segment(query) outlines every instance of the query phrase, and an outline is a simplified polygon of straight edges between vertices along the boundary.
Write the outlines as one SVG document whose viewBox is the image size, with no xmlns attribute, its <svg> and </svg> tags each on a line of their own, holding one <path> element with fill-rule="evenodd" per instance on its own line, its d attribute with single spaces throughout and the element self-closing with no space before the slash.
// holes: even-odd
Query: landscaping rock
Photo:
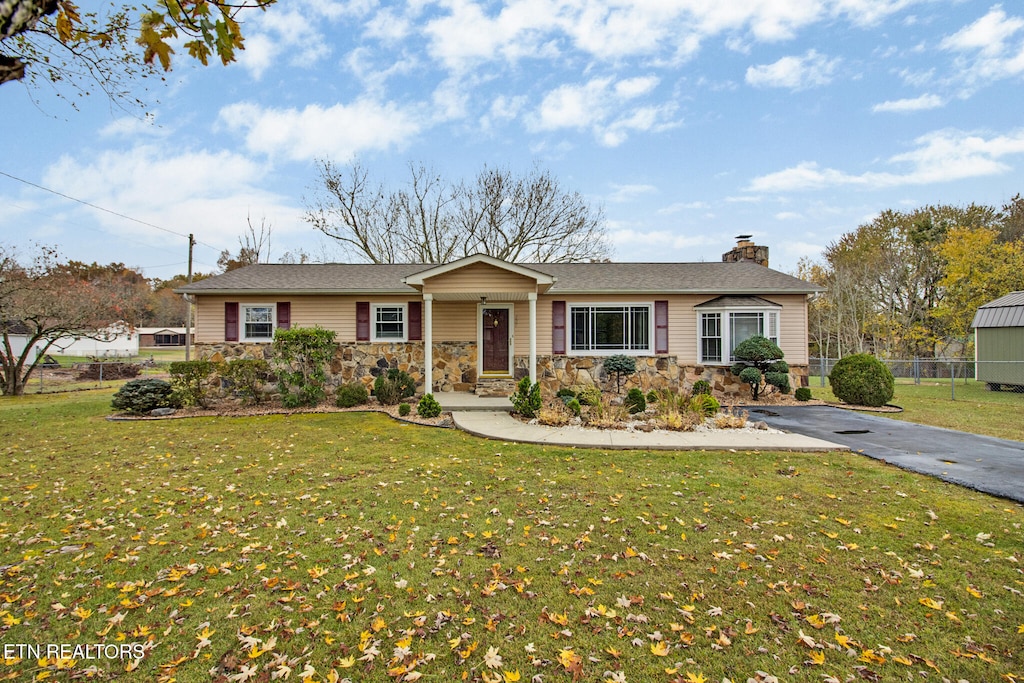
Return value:
<svg viewBox="0 0 1024 683">
<path fill-rule="evenodd" d="M 164 407 L 166 408 L 157 408 L 150 411 L 149 415 L 155 417 L 160 417 L 169 416 L 174 414 L 178 411 L 174 408 Z"/>
</svg>

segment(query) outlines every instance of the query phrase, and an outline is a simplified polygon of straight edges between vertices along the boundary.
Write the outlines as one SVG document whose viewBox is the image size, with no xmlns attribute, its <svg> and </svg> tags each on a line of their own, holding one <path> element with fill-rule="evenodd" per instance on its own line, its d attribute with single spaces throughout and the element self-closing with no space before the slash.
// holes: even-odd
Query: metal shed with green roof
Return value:
<svg viewBox="0 0 1024 683">
<path fill-rule="evenodd" d="M 975 333 L 976 379 L 987 383 L 989 388 L 996 390 L 1004 386 L 1024 390 L 1024 291 L 1015 291 L 979 307 L 972 323 Z"/>
</svg>

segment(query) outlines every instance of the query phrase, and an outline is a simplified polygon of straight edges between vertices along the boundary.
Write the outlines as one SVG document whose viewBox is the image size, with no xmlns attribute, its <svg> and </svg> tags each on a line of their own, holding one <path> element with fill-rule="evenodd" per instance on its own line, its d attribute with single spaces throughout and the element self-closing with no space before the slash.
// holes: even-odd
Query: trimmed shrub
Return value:
<svg viewBox="0 0 1024 683">
<path fill-rule="evenodd" d="M 379 402 L 385 405 L 395 405 L 405 398 L 413 397 L 416 389 L 415 381 L 407 372 L 397 369 L 391 369 L 376 378 L 374 384 L 374 394 Z"/>
<path fill-rule="evenodd" d="M 643 412 L 646 410 L 646 399 L 643 393 L 640 389 L 633 387 L 627 394 L 624 404 L 631 414 L 635 414 Z"/>
<path fill-rule="evenodd" d="M 647 403 L 651 404 L 652 403 L 656 403 L 658 400 L 658 395 L 656 391 L 652 389 L 652 390 L 648 391 L 645 398 L 646 398 Z"/>
<path fill-rule="evenodd" d="M 872 355 L 864 353 L 848 356 L 838 361 L 829 375 L 830 384 L 836 397 L 849 404 L 871 406 L 883 406 L 891 400 L 894 394 L 895 381 L 892 374 L 886 365 Z"/>
<path fill-rule="evenodd" d="M 808 401 L 812 399 L 812 390 L 808 387 L 800 387 L 795 390 L 794 395 L 797 401 L 802 401 L 800 402 Z"/>
<path fill-rule="evenodd" d="M 277 369 L 278 381 L 282 404 L 288 408 L 317 405 L 326 396 L 324 386 L 327 380 L 327 366 L 337 348 L 335 332 L 318 327 L 308 328 L 294 327 L 290 329 L 276 329 L 273 342 L 274 364 Z"/>
<path fill-rule="evenodd" d="M 702 394 L 712 394 L 712 387 L 709 381 L 701 379 L 694 382 L 691 391 L 691 396 L 694 396 Z"/>
<path fill-rule="evenodd" d="M 781 381 L 777 374 L 789 372 L 789 365 L 782 360 L 784 354 L 775 342 L 763 336 L 755 335 L 738 344 L 733 353 L 737 361 L 731 368 L 732 374 L 739 377 L 741 381 L 750 385 L 752 400 L 757 400 L 764 389 L 763 382 L 766 378 L 766 373 L 772 373 L 776 380 Z M 782 388 L 768 380 L 767 385 Z M 789 384 L 788 376 L 784 383 L 787 388 Z"/>
<path fill-rule="evenodd" d="M 441 414 L 442 410 L 441 406 L 431 393 L 426 393 L 421 398 L 417 407 L 417 412 L 419 416 L 426 418 L 433 418 L 437 417 Z"/>
<path fill-rule="evenodd" d="M 542 406 L 542 402 L 539 384 L 534 382 L 531 387 L 530 378 L 527 376 L 521 379 L 517 385 L 516 391 L 511 397 L 511 401 L 515 412 L 527 418 L 532 418 L 536 417 Z"/>
<path fill-rule="evenodd" d="M 113 395 L 111 404 L 114 409 L 135 414 L 145 414 L 156 408 L 181 407 L 173 393 L 173 388 L 170 383 L 161 379 L 150 378 L 129 380 Z"/>
<path fill-rule="evenodd" d="M 777 372 L 771 371 L 765 373 L 765 380 L 768 385 L 776 387 L 782 394 L 788 394 L 791 390 L 788 372 Z"/>
<path fill-rule="evenodd" d="M 400 417 L 405 417 L 411 414 L 411 406 L 408 402 L 399 404 L 398 413 Z"/>
<path fill-rule="evenodd" d="M 365 385 L 360 382 L 354 382 L 341 385 L 337 388 L 336 395 L 336 406 L 342 408 L 348 408 L 366 404 L 369 399 L 369 393 Z"/>
<path fill-rule="evenodd" d="M 616 387 L 616 393 L 620 393 L 621 387 L 621 381 L 624 376 L 627 377 L 632 375 L 636 372 L 637 366 L 635 357 L 618 354 L 610 356 L 604 360 L 603 366 L 605 371 L 615 377 Z"/>
<path fill-rule="evenodd" d="M 208 405 L 209 378 L 214 373 L 215 365 L 211 361 L 203 359 L 196 360 L 172 362 L 169 367 L 170 381 L 176 396 L 183 406 L 199 406 L 205 409 Z"/>
<path fill-rule="evenodd" d="M 577 398 L 577 392 L 570 388 L 562 388 L 558 390 L 556 396 L 564 400 L 562 401 L 567 403 L 568 399 Z"/>
<path fill-rule="evenodd" d="M 218 370 L 222 377 L 232 383 L 235 390 L 245 398 L 255 404 L 261 403 L 265 397 L 264 385 L 270 378 L 270 367 L 268 362 L 262 359 L 236 359 L 220 365 Z"/>
</svg>

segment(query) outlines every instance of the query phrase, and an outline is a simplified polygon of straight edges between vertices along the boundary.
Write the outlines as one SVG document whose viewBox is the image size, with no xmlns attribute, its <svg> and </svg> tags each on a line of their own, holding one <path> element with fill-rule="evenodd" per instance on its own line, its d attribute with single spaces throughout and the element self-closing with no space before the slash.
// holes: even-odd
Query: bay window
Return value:
<svg viewBox="0 0 1024 683">
<path fill-rule="evenodd" d="M 739 344 L 753 336 L 763 336 L 778 344 L 779 340 L 779 309 L 750 309 L 734 310 L 701 310 L 699 324 L 700 335 L 699 344 L 700 362 L 711 364 L 727 364 L 735 360 L 733 354 Z"/>
</svg>

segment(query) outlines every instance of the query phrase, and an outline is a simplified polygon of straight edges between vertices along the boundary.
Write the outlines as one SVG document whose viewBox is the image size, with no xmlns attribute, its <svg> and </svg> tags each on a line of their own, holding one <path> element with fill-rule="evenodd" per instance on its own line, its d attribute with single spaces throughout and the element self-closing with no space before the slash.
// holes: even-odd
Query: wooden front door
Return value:
<svg viewBox="0 0 1024 683">
<path fill-rule="evenodd" d="M 487 373 L 499 373 L 506 374 L 510 372 L 509 308 L 490 308 L 484 307 L 482 311 L 481 325 L 482 329 L 482 372 Z"/>
</svg>

